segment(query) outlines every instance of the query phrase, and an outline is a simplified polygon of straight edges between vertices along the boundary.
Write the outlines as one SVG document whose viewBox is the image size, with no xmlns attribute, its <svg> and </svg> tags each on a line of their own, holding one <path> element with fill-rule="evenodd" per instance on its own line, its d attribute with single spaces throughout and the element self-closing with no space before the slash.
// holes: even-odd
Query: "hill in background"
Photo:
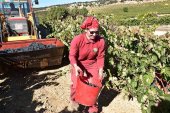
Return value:
<svg viewBox="0 0 170 113">
<path fill-rule="evenodd" d="M 105 5 L 109 5 L 119 3 L 125 3 L 125 4 L 129 3 L 130 5 L 130 3 L 134 4 L 132 3 L 147 2 L 152 2 L 163 1 L 167 1 L 165 0 L 93 0 L 95 1 L 80 2 L 76 2 L 65 4 L 58 5 L 54 5 L 46 7 L 34 8 L 35 12 L 36 11 L 46 10 L 52 7 L 62 6 L 67 7 L 86 7 L 88 8 L 91 7 L 89 8 L 94 7 L 99 7 Z"/>
</svg>

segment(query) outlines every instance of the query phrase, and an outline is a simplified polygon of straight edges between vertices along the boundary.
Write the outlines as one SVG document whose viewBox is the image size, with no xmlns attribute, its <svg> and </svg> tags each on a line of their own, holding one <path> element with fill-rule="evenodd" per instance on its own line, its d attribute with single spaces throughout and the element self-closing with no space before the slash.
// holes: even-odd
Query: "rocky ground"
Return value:
<svg viewBox="0 0 170 113">
<path fill-rule="evenodd" d="M 11 71 L 6 74 L 0 76 L 0 113 L 76 113 L 76 111 L 69 111 L 69 109 L 68 109 L 71 105 L 69 100 L 70 86 L 69 65 L 65 65 L 65 66 L 42 70 L 15 70 Z M 100 111 L 104 113 L 141 113 L 140 106 L 136 99 L 130 100 L 129 101 L 124 92 L 119 93 L 114 90 L 109 90 L 105 87 L 104 87 L 99 98 Z"/>
</svg>

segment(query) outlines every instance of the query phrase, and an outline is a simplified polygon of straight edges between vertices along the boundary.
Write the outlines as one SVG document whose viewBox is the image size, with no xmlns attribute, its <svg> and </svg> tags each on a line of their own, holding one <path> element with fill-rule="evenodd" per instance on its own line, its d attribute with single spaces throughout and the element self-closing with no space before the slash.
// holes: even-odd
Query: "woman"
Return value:
<svg viewBox="0 0 170 113">
<path fill-rule="evenodd" d="M 71 78 L 72 82 L 71 89 L 71 99 L 74 103 L 75 101 L 75 92 L 77 81 L 77 75 L 78 77 L 79 73 L 84 72 L 84 78 L 90 83 L 99 86 L 101 86 L 101 84 L 103 77 L 104 58 L 105 54 L 105 43 L 104 38 L 99 36 L 99 23 L 97 19 L 95 17 L 91 16 L 89 17 L 87 17 L 80 27 L 81 27 L 81 29 L 85 30 L 85 32 L 74 37 L 71 43 L 69 55 L 70 65 L 71 63 Z M 89 107 L 88 111 L 89 113 L 93 113 L 98 112 L 98 108 L 97 104 L 94 105 Z"/>
</svg>

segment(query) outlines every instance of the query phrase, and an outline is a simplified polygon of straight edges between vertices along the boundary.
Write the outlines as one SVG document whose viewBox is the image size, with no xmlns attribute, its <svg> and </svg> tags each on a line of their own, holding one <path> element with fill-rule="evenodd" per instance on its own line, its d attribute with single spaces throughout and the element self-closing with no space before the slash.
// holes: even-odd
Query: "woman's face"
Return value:
<svg viewBox="0 0 170 113">
<path fill-rule="evenodd" d="M 99 33 L 98 28 L 90 28 L 92 29 L 88 29 L 87 32 L 87 38 L 92 40 L 95 39 L 95 38 L 98 34 Z"/>
</svg>

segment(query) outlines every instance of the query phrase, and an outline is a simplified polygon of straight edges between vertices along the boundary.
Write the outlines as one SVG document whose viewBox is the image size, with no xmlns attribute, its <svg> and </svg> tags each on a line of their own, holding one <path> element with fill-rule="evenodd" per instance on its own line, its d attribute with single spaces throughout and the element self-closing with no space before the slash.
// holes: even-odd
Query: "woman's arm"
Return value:
<svg viewBox="0 0 170 113">
<path fill-rule="evenodd" d="M 70 64 L 73 65 L 74 69 L 75 67 L 76 76 L 78 76 L 80 71 L 81 71 L 80 67 L 77 65 L 78 55 L 79 48 L 78 44 L 79 46 L 79 41 L 77 37 L 73 38 L 73 40 L 71 42 L 69 56 Z"/>
</svg>

